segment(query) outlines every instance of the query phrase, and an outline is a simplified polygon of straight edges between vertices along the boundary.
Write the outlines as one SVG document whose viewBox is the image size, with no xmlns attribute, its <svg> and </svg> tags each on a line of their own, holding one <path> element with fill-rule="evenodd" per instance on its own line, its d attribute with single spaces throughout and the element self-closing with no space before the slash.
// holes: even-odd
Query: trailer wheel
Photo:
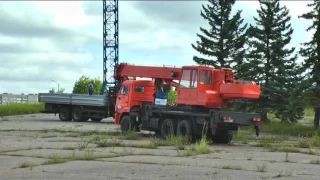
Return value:
<svg viewBox="0 0 320 180">
<path fill-rule="evenodd" d="M 78 122 L 82 122 L 87 120 L 88 119 L 84 117 L 82 110 L 78 107 L 74 108 L 73 107 L 72 116 L 73 120 Z"/>
<path fill-rule="evenodd" d="M 166 139 L 170 137 L 171 136 L 175 135 L 175 128 L 176 130 L 175 126 L 176 128 L 175 124 L 172 119 L 164 119 L 166 120 L 162 121 L 160 129 L 160 131 L 162 138 Z"/>
<path fill-rule="evenodd" d="M 70 121 L 72 120 L 71 115 L 71 113 L 69 109 L 67 108 L 60 108 L 59 111 L 59 119 L 62 121 Z"/>
<path fill-rule="evenodd" d="M 102 120 L 102 118 L 92 118 L 90 119 L 94 122 L 101 122 Z"/>
<path fill-rule="evenodd" d="M 132 122 L 131 121 L 129 116 L 126 115 L 121 118 L 120 127 L 122 132 L 133 131 L 134 127 Z"/>
<path fill-rule="evenodd" d="M 193 130 L 191 122 L 187 120 L 183 120 L 179 122 L 177 126 L 177 135 L 180 136 L 188 136 L 186 137 L 192 138 L 193 132 Z"/>
<path fill-rule="evenodd" d="M 228 130 L 223 130 L 225 131 L 217 131 L 215 135 L 212 138 L 213 142 L 222 144 L 226 144 L 230 143 L 233 137 L 233 135 L 231 132 L 230 134 Z"/>
</svg>

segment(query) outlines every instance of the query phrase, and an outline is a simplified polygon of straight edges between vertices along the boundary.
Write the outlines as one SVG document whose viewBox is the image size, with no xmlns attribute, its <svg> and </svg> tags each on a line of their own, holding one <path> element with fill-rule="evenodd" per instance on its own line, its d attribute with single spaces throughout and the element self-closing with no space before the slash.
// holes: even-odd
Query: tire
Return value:
<svg viewBox="0 0 320 180">
<path fill-rule="evenodd" d="M 129 116 L 127 115 L 126 115 L 122 117 L 120 123 L 121 132 L 124 132 L 133 131 L 134 127 L 132 122 Z"/>
<path fill-rule="evenodd" d="M 60 108 L 59 113 L 59 117 L 60 121 L 70 121 L 72 120 L 71 115 L 71 111 L 67 108 Z"/>
<path fill-rule="evenodd" d="M 162 121 L 160 128 L 161 137 L 165 139 L 169 138 L 170 136 L 174 136 L 176 133 L 176 128 L 175 124 L 172 119 L 164 119 L 166 120 Z"/>
<path fill-rule="evenodd" d="M 77 107 L 75 108 L 73 108 L 72 115 L 73 120 L 77 122 L 83 122 L 87 120 L 87 118 L 85 118 L 81 109 L 82 108 Z"/>
<path fill-rule="evenodd" d="M 101 122 L 102 120 L 102 118 L 91 118 L 92 122 Z"/>
<path fill-rule="evenodd" d="M 231 142 L 233 137 L 233 134 L 229 133 L 229 131 L 227 130 L 223 130 L 225 131 L 217 131 L 215 135 L 214 134 L 212 138 L 213 142 L 221 144 L 227 144 Z"/>
<path fill-rule="evenodd" d="M 186 136 L 190 138 L 194 137 L 193 136 L 193 128 L 191 122 L 188 120 L 183 120 L 179 122 L 177 126 L 177 136 Z"/>
</svg>

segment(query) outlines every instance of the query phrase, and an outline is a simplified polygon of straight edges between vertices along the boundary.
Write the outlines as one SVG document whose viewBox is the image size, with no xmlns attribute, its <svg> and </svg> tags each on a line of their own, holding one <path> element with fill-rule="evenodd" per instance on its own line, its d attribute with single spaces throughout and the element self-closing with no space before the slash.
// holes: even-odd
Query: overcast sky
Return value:
<svg viewBox="0 0 320 180">
<path fill-rule="evenodd" d="M 93 77 L 103 77 L 102 68 L 102 1 L 73 1 L 69 2 L 63 1 L 50 2 L 42 1 L 18 1 L 14 2 L 0 1 L 0 93 L 14 93 L 12 94 L 46 92 L 53 87 L 57 88 L 57 84 L 50 80 L 53 79 L 60 83 L 60 88 L 65 88 L 67 93 L 71 92 L 75 81 L 82 75 L 87 75 Z M 120 45 L 119 54 L 120 62 L 125 62 L 139 64 L 159 65 L 163 64 L 180 66 L 194 64 L 191 57 L 197 53 L 191 47 L 191 43 L 195 43 L 200 26 L 207 26 L 205 22 L 200 15 L 201 7 L 206 1 L 177 1 L 173 2 L 157 1 L 119 1 L 119 7 L 120 33 L 119 37 Z M 304 31 L 310 23 L 297 17 L 308 10 L 304 1 L 286 1 L 281 4 L 286 5 L 290 10 L 294 32 L 292 39 L 292 46 L 299 48 L 301 43 L 310 40 L 312 33 Z M 248 1 L 239 1 L 234 5 L 234 10 L 243 9 L 242 16 L 247 23 L 254 23 L 253 18 L 256 14 L 256 10 L 259 6 L 258 2 Z"/>
</svg>

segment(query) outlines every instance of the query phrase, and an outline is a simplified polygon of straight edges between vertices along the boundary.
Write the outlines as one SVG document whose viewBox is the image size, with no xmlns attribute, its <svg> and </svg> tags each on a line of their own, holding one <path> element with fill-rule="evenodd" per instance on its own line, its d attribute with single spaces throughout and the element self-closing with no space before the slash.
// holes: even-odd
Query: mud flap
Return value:
<svg viewBox="0 0 320 180">
<path fill-rule="evenodd" d="M 255 125 L 256 136 L 259 137 L 260 131 L 262 128 L 262 126 L 260 125 L 256 126 Z"/>
</svg>

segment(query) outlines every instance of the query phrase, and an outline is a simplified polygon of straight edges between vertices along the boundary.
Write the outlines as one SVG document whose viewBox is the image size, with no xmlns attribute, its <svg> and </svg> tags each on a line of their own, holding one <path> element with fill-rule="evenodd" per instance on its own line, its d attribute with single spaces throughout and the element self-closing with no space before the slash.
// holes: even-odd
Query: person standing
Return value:
<svg viewBox="0 0 320 180">
<path fill-rule="evenodd" d="M 94 86 L 93 81 L 91 81 L 88 87 L 89 87 L 89 95 L 93 95 L 94 90 Z"/>
</svg>

